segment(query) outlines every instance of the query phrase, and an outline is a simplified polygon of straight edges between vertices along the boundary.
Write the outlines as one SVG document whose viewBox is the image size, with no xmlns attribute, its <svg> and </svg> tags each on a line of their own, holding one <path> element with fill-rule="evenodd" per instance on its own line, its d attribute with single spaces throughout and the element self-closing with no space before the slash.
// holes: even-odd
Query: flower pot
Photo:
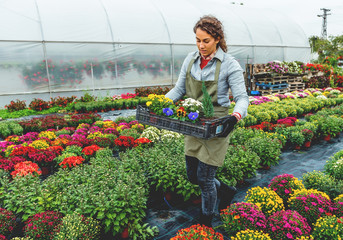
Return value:
<svg viewBox="0 0 343 240">
<path fill-rule="evenodd" d="M 48 167 L 41 167 L 42 175 L 45 176 L 50 174 L 50 168 Z"/>
<path fill-rule="evenodd" d="M 164 194 L 164 198 L 168 201 L 170 201 L 172 198 L 172 196 L 170 192 L 168 192 Z"/>
<path fill-rule="evenodd" d="M 323 140 L 324 138 L 324 141 L 330 141 L 331 139 L 330 133 L 329 135 L 324 136 Z"/>
<path fill-rule="evenodd" d="M 192 200 L 192 203 L 196 205 L 201 204 L 202 200 L 201 197 L 199 197 L 197 198 Z"/>
<path fill-rule="evenodd" d="M 308 141 L 304 143 L 304 145 L 307 149 L 308 148 L 311 146 L 311 141 Z"/>
<path fill-rule="evenodd" d="M 126 239 L 129 237 L 128 228 L 129 227 L 126 227 L 121 234 L 121 238 Z"/>
<path fill-rule="evenodd" d="M 265 170 L 269 170 L 271 167 L 268 165 L 261 165 L 261 168 Z"/>
<path fill-rule="evenodd" d="M 295 148 L 295 150 L 300 150 L 302 148 L 298 145 L 296 145 Z"/>
</svg>

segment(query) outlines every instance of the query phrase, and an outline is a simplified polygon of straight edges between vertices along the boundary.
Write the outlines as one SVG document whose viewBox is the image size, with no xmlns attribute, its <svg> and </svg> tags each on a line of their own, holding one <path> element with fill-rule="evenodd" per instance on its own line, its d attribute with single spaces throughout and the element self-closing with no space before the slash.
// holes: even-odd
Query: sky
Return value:
<svg viewBox="0 0 343 240">
<path fill-rule="evenodd" d="M 327 18 L 327 32 L 328 36 L 334 36 L 343 35 L 343 0 L 227 0 L 233 3 L 238 4 L 243 3 L 243 6 L 254 8 L 260 8 L 273 9 L 281 12 L 290 18 L 301 26 L 308 37 L 315 35 L 316 36 L 321 36 L 323 18 L 316 15 L 323 15 L 321 8 L 326 8 L 331 9 L 330 14 Z"/>
</svg>

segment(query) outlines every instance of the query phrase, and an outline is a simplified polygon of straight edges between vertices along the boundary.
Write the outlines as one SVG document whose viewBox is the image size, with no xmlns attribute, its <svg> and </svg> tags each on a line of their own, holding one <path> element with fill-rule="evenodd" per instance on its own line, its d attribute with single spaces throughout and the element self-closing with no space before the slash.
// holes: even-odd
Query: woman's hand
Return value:
<svg viewBox="0 0 343 240">
<path fill-rule="evenodd" d="M 223 129 L 222 133 L 219 134 L 218 137 L 227 137 L 229 133 L 233 130 L 235 125 L 238 121 L 236 117 L 237 116 L 230 115 L 226 117 L 225 118 L 223 121 Z"/>
</svg>

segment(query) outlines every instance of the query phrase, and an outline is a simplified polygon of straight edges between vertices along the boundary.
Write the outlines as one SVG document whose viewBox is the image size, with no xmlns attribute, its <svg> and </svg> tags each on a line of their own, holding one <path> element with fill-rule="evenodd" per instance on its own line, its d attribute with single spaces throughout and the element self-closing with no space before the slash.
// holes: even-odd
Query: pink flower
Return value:
<svg viewBox="0 0 343 240">
<path fill-rule="evenodd" d="M 302 231 L 297 227 L 296 226 L 295 231 L 301 235 L 302 235 Z"/>
<path fill-rule="evenodd" d="M 325 211 L 321 208 L 318 208 L 318 210 L 322 213 Z"/>
<path fill-rule="evenodd" d="M 287 221 L 283 227 L 286 228 L 291 228 L 291 226 Z"/>
<path fill-rule="evenodd" d="M 288 194 L 291 192 L 287 189 L 285 189 L 285 193 Z"/>
<path fill-rule="evenodd" d="M 312 202 L 310 203 L 314 206 L 318 205 L 316 204 L 318 203 Z"/>
<path fill-rule="evenodd" d="M 292 234 L 288 233 L 286 234 L 287 238 L 292 239 L 293 239 L 293 238 Z"/>
</svg>

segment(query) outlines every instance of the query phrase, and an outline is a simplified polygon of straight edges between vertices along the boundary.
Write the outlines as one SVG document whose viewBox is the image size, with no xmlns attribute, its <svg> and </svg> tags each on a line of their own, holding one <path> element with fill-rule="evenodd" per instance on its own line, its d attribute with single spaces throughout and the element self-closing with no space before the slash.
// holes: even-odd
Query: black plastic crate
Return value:
<svg viewBox="0 0 343 240">
<path fill-rule="evenodd" d="M 193 123 L 178 120 L 169 118 L 165 116 L 162 116 L 151 114 L 148 109 L 138 105 L 136 112 L 136 119 L 141 123 L 176 132 L 186 135 L 194 136 L 195 137 L 205 139 L 209 139 L 218 136 L 222 132 L 224 127 L 223 125 L 223 121 L 226 117 L 215 119 L 210 121 Z"/>
</svg>

